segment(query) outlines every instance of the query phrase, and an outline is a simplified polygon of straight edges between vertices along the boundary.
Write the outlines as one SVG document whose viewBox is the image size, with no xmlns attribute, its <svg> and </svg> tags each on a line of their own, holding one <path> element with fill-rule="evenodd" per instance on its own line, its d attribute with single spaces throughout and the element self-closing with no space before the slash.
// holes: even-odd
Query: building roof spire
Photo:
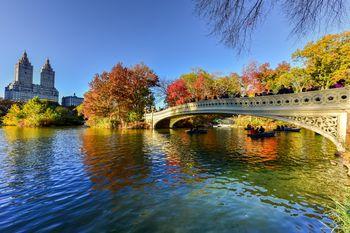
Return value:
<svg viewBox="0 0 350 233">
<path fill-rule="evenodd" d="M 24 64 L 30 65 L 30 64 L 27 54 L 26 50 L 24 50 L 24 52 L 22 56 L 19 61 L 19 63 Z"/>
<path fill-rule="evenodd" d="M 46 60 L 44 66 L 43 65 L 42 70 L 46 70 L 53 71 L 52 67 L 51 66 L 49 58 L 46 58 Z"/>
</svg>

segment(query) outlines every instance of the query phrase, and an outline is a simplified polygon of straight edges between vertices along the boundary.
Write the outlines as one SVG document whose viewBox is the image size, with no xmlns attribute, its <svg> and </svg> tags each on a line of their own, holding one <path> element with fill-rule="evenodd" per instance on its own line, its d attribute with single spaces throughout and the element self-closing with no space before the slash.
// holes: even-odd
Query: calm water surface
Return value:
<svg viewBox="0 0 350 233">
<path fill-rule="evenodd" d="M 342 198 L 349 181 L 339 159 L 334 157 L 335 148 L 329 141 L 309 131 L 298 133 L 281 133 L 275 138 L 260 140 L 252 140 L 246 137 L 246 132 L 238 129 L 222 129 L 210 130 L 208 134 L 189 136 L 183 130 L 147 131 L 115 131 L 78 128 L 54 129 L 32 129 L 0 128 L 0 232 L 284 232 L 329 232 L 334 224 L 330 218 L 327 206 L 332 204 L 331 198 Z"/>
</svg>

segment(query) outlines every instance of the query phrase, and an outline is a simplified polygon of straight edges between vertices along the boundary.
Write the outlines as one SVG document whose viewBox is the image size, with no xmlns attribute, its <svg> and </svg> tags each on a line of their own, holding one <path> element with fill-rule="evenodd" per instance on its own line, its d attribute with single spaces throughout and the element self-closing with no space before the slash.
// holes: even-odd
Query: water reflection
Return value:
<svg viewBox="0 0 350 233">
<path fill-rule="evenodd" d="M 105 188 L 114 191 L 127 187 L 132 187 L 134 188 L 142 185 L 141 180 L 149 176 L 150 170 L 150 160 L 146 156 L 144 150 L 144 137 L 145 135 L 136 131 L 115 131 L 107 129 L 86 129 L 82 137 L 82 146 L 84 154 L 84 163 L 86 164 L 90 174 L 91 181 L 95 184 L 97 189 Z"/>
<path fill-rule="evenodd" d="M 252 140 L 246 136 L 246 132 L 238 129 L 212 129 L 205 135 L 189 135 L 183 130 L 142 131 L 137 130 L 114 131 L 102 129 L 31 129 L 1 128 L 0 133 L 0 232 L 48 231 L 67 232 L 75 231 L 90 232 L 230 232 L 320 232 L 322 227 L 326 233 L 331 230 L 322 223 L 332 225 L 332 221 L 327 217 L 326 206 L 330 204 L 330 198 L 341 198 L 349 181 L 341 164 L 334 156 L 335 148 L 329 141 L 309 131 L 298 133 L 280 133 L 277 137 L 261 140 Z"/>
<path fill-rule="evenodd" d="M 315 136 L 311 131 L 304 131 L 300 133 L 279 134 L 277 138 L 270 138 L 262 140 L 252 140 L 246 136 L 244 131 L 234 129 L 232 130 L 217 130 L 211 131 L 206 135 L 189 136 L 183 132 L 178 132 L 174 131 L 171 135 L 168 146 L 164 151 L 167 154 L 176 154 L 179 150 L 182 155 L 178 155 L 176 161 L 181 161 L 182 157 L 191 158 L 192 168 L 196 168 L 197 172 L 201 174 L 218 176 L 230 179 L 238 180 L 243 183 L 248 183 L 253 187 L 257 186 L 262 188 L 264 197 L 270 195 L 289 200 L 301 202 L 303 198 L 307 198 L 309 203 L 327 203 L 329 195 L 339 197 L 344 194 L 344 184 L 349 186 L 349 181 L 340 162 L 334 156 L 335 149 L 331 142 L 325 140 L 321 137 Z M 190 142 L 187 138 L 191 138 Z"/>
<path fill-rule="evenodd" d="M 85 161 L 92 179 L 97 188 L 105 188 L 116 191 L 126 187 L 138 188 L 142 185 L 152 185 L 159 183 L 175 186 L 194 183 L 205 186 L 201 187 L 206 190 L 208 182 L 217 185 L 217 181 L 222 184 L 222 188 L 229 190 L 233 183 L 248 185 L 236 195 L 250 195 L 267 197 L 271 196 L 288 200 L 294 203 L 301 203 L 307 201 L 311 205 L 329 202 L 329 195 L 340 197 L 344 192 L 344 184 L 349 185 L 345 172 L 338 172 L 343 169 L 341 163 L 333 157 L 335 149 L 331 143 L 322 139 L 307 131 L 301 134 L 295 133 L 285 134 L 281 133 L 278 137 L 264 140 L 253 140 L 247 137 L 245 131 L 234 130 L 212 130 L 206 135 L 188 135 L 182 130 L 144 131 L 130 131 L 122 132 L 86 130 L 83 137 L 83 150 L 86 154 Z M 335 165 L 339 169 L 334 169 Z"/>
<path fill-rule="evenodd" d="M 54 140 L 54 131 L 49 129 L 47 130 L 43 130 L 27 128 L 25 129 L 13 127 L 6 127 L 2 130 L 5 140 L 8 142 L 7 147 L 2 148 L 8 155 L 3 162 L 7 163 L 12 171 L 11 173 L 4 172 L 2 178 L 6 179 L 10 187 L 20 190 L 23 187 L 33 187 L 39 184 L 43 184 L 44 181 L 48 179 L 50 166 L 52 163 L 52 155 Z M 17 198 L 26 193 L 18 192 Z M 36 185 L 32 182 L 36 180 Z"/>
<path fill-rule="evenodd" d="M 51 128 L 25 128 L 13 127 L 9 126 L 7 127 L 3 127 L 2 129 L 3 133 L 6 138 L 7 141 L 12 142 L 16 141 L 17 140 L 25 140 L 43 138 L 47 138 L 52 137 L 56 130 Z"/>
</svg>

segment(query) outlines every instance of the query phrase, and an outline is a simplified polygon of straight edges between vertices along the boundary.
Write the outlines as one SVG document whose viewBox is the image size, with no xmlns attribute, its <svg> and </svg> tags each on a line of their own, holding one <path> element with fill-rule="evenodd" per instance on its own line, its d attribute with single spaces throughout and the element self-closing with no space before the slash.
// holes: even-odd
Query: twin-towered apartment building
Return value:
<svg viewBox="0 0 350 233">
<path fill-rule="evenodd" d="M 14 81 L 5 87 L 5 99 L 17 101 L 27 101 L 37 96 L 41 99 L 50 100 L 48 101 L 58 102 L 59 98 L 59 93 L 55 86 L 55 72 L 51 66 L 49 59 L 47 59 L 45 63 L 41 69 L 40 78 L 40 84 L 33 84 L 33 67 L 29 60 L 26 52 L 24 52 L 22 56 L 18 62 L 15 66 L 15 70 Z M 80 98 L 75 96 L 62 97 L 62 105 L 72 106 L 76 106 L 83 102 L 83 98 Z"/>
</svg>

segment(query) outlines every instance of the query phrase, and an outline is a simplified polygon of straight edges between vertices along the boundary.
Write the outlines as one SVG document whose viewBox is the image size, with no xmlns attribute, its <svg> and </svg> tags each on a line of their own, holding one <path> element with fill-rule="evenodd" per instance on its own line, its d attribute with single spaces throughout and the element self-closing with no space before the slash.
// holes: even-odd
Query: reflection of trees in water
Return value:
<svg viewBox="0 0 350 233">
<path fill-rule="evenodd" d="M 45 138 L 49 138 L 53 136 L 55 132 L 55 129 L 49 128 L 30 128 L 10 127 L 2 127 L 6 140 L 11 143 L 20 140 L 40 139 Z"/>
<path fill-rule="evenodd" d="M 133 130 L 125 131 L 113 131 L 106 129 L 86 129 L 82 137 L 82 148 L 85 155 L 84 160 L 90 174 L 90 178 L 96 189 L 107 189 L 115 191 L 125 187 L 137 187 L 142 185 L 141 181 L 146 178 L 150 172 L 149 168 L 150 164 L 149 158 L 147 158 L 144 152 L 144 136 L 142 131 Z"/>
<path fill-rule="evenodd" d="M 309 131 L 305 131 L 301 133 L 281 133 L 277 137 L 265 140 L 254 140 L 248 139 L 244 131 L 233 129 L 210 130 L 207 135 L 188 135 L 182 131 L 172 131 L 164 151 L 171 165 L 175 161 L 183 172 L 191 160 L 191 170 L 196 172 L 196 177 L 213 177 L 222 179 L 223 188 L 228 188 L 235 184 L 239 187 L 243 184 L 249 184 L 239 192 L 248 193 L 267 198 L 273 196 L 293 202 L 303 203 L 306 198 L 308 203 L 328 203 L 328 196 L 343 196 L 344 186 L 350 184 L 340 162 L 337 166 L 331 165 L 336 159 L 333 155 L 335 151 L 334 146 L 327 140 Z"/>
<path fill-rule="evenodd" d="M 210 130 L 207 135 L 188 135 L 182 130 L 148 131 L 113 131 L 103 131 L 98 132 L 88 128 L 82 138 L 85 155 L 85 163 L 88 167 L 91 179 L 97 188 L 106 188 L 112 190 L 118 190 L 125 187 L 135 188 L 153 185 L 164 188 L 166 184 L 175 187 L 185 185 L 198 184 L 203 193 L 213 190 L 222 189 L 232 192 L 232 197 L 242 195 L 254 195 L 264 202 L 272 202 L 276 200 L 271 197 L 283 198 L 285 202 L 275 204 L 295 206 L 291 203 L 297 203 L 301 206 L 307 203 L 327 203 L 329 197 L 341 196 L 345 185 L 350 184 L 341 164 L 334 166 L 330 163 L 337 160 L 332 156 L 335 149 L 330 142 L 307 131 L 300 133 L 280 134 L 275 138 L 264 140 L 255 140 L 247 139 L 246 132 L 241 130 L 233 129 Z"/>
<path fill-rule="evenodd" d="M 187 149 L 191 147 L 192 140 L 185 131 L 181 130 L 164 130 L 161 132 L 153 131 L 152 138 L 153 142 L 152 146 L 160 149 L 160 153 L 164 154 L 164 166 L 163 170 L 165 173 L 165 179 L 167 179 L 167 182 L 174 186 L 183 184 L 187 184 L 199 181 L 202 179 L 198 176 L 199 172 L 195 164 L 192 151 Z"/>
<path fill-rule="evenodd" d="M 46 187 L 46 183 L 49 179 L 50 175 L 50 169 L 53 163 L 53 149 L 55 137 L 55 131 L 51 129 L 24 128 L 10 127 L 3 127 L 2 130 L 5 140 L 5 153 L 7 154 L 2 163 L 5 167 L 2 169 L 3 175 L 0 176 L 4 178 L 7 184 L 13 189 L 23 189 L 35 192 L 35 190 Z M 27 193 L 19 191 L 12 193 L 17 193 L 16 200 L 22 195 L 25 196 L 29 194 Z"/>
</svg>

